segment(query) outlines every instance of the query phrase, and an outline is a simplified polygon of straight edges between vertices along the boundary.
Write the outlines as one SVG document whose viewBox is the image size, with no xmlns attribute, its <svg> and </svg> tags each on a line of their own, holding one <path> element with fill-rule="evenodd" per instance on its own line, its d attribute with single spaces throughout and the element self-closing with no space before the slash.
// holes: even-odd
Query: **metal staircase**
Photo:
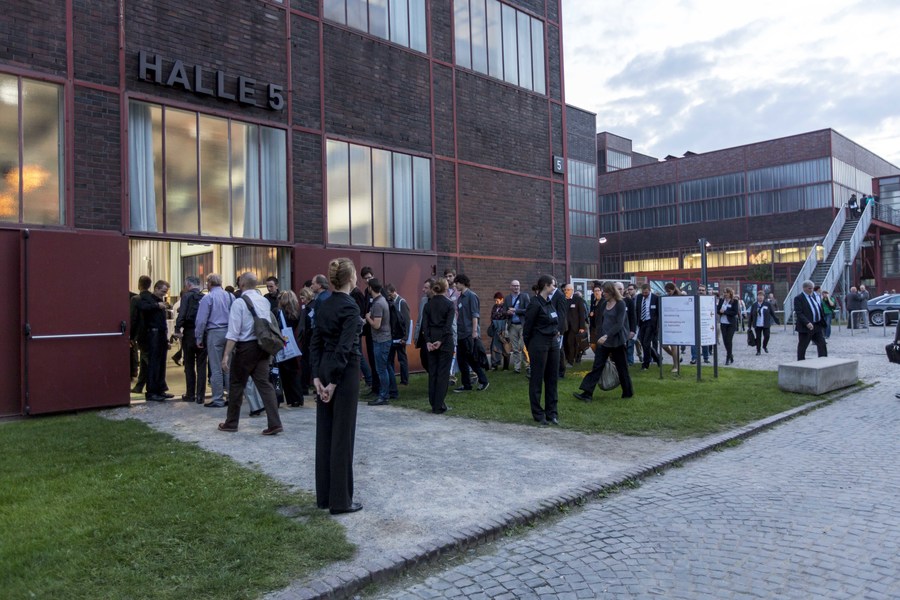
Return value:
<svg viewBox="0 0 900 600">
<path fill-rule="evenodd" d="M 848 219 L 846 205 L 842 205 L 822 243 L 814 246 L 784 300 L 784 318 L 786 323 L 791 322 L 793 307 L 793 298 L 802 291 L 802 282 L 808 279 L 833 293 L 836 285 L 841 279 L 846 265 L 854 260 L 861 247 L 872 220 L 874 202 L 869 202 L 859 217 L 852 216 Z M 819 245 L 823 248 L 824 260 L 820 263 L 817 259 Z"/>
</svg>

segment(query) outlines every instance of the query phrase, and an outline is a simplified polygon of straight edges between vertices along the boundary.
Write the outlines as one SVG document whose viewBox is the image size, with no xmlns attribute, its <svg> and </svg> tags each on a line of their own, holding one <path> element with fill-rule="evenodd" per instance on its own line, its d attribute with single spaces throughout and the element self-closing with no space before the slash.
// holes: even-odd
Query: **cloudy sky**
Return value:
<svg viewBox="0 0 900 600">
<path fill-rule="evenodd" d="M 830 127 L 900 167 L 900 0 L 612 0 L 563 0 L 566 102 L 597 113 L 598 131 L 608 131 L 634 140 L 634 150 L 660 158 L 670 154 L 681 156 L 685 151 L 704 152 Z"/>
</svg>

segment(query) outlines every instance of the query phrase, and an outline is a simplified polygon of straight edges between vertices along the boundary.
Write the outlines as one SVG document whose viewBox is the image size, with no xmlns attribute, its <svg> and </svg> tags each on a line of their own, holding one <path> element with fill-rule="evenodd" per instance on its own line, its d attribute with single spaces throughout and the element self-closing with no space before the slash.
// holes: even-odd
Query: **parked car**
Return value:
<svg viewBox="0 0 900 600">
<path fill-rule="evenodd" d="M 868 315 L 870 324 L 874 326 L 882 326 L 885 322 L 885 311 L 900 311 L 900 294 L 886 294 L 884 295 L 870 299 L 867 304 Z M 887 316 L 888 325 L 895 323 L 900 319 L 900 312 L 889 312 Z"/>
</svg>

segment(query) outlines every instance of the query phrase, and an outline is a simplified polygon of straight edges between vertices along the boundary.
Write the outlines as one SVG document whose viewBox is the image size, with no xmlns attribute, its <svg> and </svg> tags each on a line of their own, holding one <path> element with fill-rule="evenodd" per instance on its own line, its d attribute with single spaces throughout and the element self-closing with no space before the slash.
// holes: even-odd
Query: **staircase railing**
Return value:
<svg viewBox="0 0 900 600">
<path fill-rule="evenodd" d="M 817 254 L 818 243 L 813 247 L 786 296 L 783 304 L 784 312 L 784 323 L 787 324 L 791 318 L 793 309 L 793 299 L 801 290 L 803 281 L 810 279 L 818 263 Z"/>
<path fill-rule="evenodd" d="M 841 242 L 838 251 L 835 255 L 834 259 L 821 285 L 822 289 L 828 291 L 833 297 L 836 285 L 842 276 L 847 260 L 846 256 L 847 242 Z"/>
<path fill-rule="evenodd" d="M 859 220 L 856 225 L 853 235 L 849 241 L 848 251 L 849 260 L 853 260 L 857 255 L 860 249 L 871 224 L 873 215 L 874 203 L 868 202 Z"/>
<path fill-rule="evenodd" d="M 846 205 L 842 204 L 839 208 L 838 212 L 830 228 L 823 241 L 823 255 L 826 259 L 830 255 L 832 248 L 845 224 L 847 219 L 847 214 Z"/>
</svg>

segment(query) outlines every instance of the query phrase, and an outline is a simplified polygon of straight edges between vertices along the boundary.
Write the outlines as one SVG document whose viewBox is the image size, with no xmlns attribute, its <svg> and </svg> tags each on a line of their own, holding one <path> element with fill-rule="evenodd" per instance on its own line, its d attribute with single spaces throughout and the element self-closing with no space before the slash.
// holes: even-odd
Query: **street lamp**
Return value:
<svg viewBox="0 0 900 600">
<path fill-rule="evenodd" d="M 600 237 L 598 241 L 600 244 L 604 244 L 607 242 L 607 238 L 605 237 Z"/>
<path fill-rule="evenodd" d="M 704 288 L 707 288 L 707 248 L 711 247 L 710 242 L 705 238 L 701 238 L 697 240 L 700 247 L 701 265 L 701 282 Z"/>
</svg>

